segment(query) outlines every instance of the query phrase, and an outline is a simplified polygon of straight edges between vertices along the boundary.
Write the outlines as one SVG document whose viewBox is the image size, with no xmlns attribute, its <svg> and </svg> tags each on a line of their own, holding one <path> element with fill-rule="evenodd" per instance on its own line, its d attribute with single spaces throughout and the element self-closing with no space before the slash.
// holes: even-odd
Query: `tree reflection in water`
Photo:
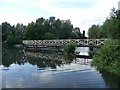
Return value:
<svg viewBox="0 0 120 90">
<path fill-rule="evenodd" d="M 2 49 L 2 63 L 5 67 L 9 67 L 10 65 L 14 63 L 15 64 L 19 64 L 20 65 L 25 63 L 23 60 L 23 53 L 21 49 L 17 49 L 5 47 L 5 48 Z"/>
<path fill-rule="evenodd" d="M 38 68 L 42 68 L 49 67 L 52 69 L 54 69 L 58 66 L 60 66 L 64 64 L 69 64 L 73 61 L 73 57 L 71 56 L 63 56 L 62 54 L 56 53 L 47 53 L 35 52 L 31 52 L 25 51 L 21 49 L 9 48 L 3 48 L 2 55 L 3 56 L 2 59 L 2 63 L 4 67 L 8 67 L 12 64 L 24 65 L 24 64 L 28 62 L 28 63 L 33 65 L 37 65 Z"/>
<path fill-rule="evenodd" d="M 110 88 L 120 88 L 120 76 L 115 75 L 109 72 L 107 72 L 103 70 L 99 70 L 99 71 L 101 74 L 106 84 L 106 86 L 108 86 Z"/>
</svg>

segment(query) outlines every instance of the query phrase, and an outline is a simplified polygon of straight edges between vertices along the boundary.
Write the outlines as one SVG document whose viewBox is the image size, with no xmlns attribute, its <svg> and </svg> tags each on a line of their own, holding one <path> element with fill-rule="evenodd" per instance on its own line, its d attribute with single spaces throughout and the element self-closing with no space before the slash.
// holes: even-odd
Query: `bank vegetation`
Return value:
<svg viewBox="0 0 120 90">
<path fill-rule="evenodd" d="M 94 54 L 92 62 L 92 65 L 96 66 L 98 69 L 105 70 L 109 72 L 111 72 L 115 74 L 120 75 L 120 10 L 115 10 L 115 9 L 114 7 L 111 11 L 110 16 L 106 18 L 108 19 L 105 20 L 105 22 L 103 22 L 103 25 L 92 25 L 89 29 L 89 33 L 88 31 L 89 38 L 103 38 L 107 39 L 107 40 L 103 46 L 98 50 L 97 50 L 96 54 Z"/>
</svg>

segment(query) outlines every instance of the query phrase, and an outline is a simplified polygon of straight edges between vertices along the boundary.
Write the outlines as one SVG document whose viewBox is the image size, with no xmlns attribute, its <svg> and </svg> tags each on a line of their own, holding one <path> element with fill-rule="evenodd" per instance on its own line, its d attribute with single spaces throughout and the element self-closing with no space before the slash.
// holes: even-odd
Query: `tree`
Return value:
<svg viewBox="0 0 120 90">
<path fill-rule="evenodd" d="M 44 38 L 47 39 L 55 39 L 55 38 L 54 34 L 49 33 L 45 33 Z"/>
<path fill-rule="evenodd" d="M 7 44 L 7 45 L 11 46 L 15 44 L 15 39 L 13 35 L 11 34 L 12 35 L 9 34 L 6 40 Z"/>
<path fill-rule="evenodd" d="M 26 27 L 22 24 L 20 24 L 18 23 L 15 28 L 14 38 L 16 43 L 22 43 L 22 40 L 25 39 Z"/>
<path fill-rule="evenodd" d="M 99 38 L 99 34 L 98 36 L 100 30 L 99 25 L 93 25 L 89 28 L 88 32 L 89 38 L 90 38 L 94 39 Z"/>
<path fill-rule="evenodd" d="M 72 35 L 73 25 L 72 25 L 70 20 L 63 20 L 62 22 L 61 29 L 61 33 L 60 31 L 61 37 L 59 38 L 63 39 L 67 39 L 72 37 Z"/>
<path fill-rule="evenodd" d="M 36 36 L 35 28 L 35 24 L 36 23 L 32 22 L 30 23 L 29 23 L 26 29 L 26 36 L 25 34 L 26 38 L 26 39 L 31 40 L 29 39 L 33 40 L 31 39 L 37 39 L 35 38 Z"/>
<path fill-rule="evenodd" d="M 82 38 L 82 33 L 81 35 L 80 28 L 79 27 L 75 27 L 73 30 L 74 35 L 75 34 L 74 38 L 78 38 L 76 39 Z"/>
<path fill-rule="evenodd" d="M 99 33 L 101 37 L 108 38 L 119 39 L 120 37 L 120 29 L 119 31 L 120 27 L 119 29 L 120 25 L 120 10 L 115 10 L 115 8 L 111 9 L 110 17 L 106 19 L 102 26 L 101 27 L 100 33 Z"/>
<path fill-rule="evenodd" d="M 61 38 L 62 28 L 62 21 L 59 19 L 57 19 L 54 23 L 54 34 L 56 38 L 56 39 L 60 39 Z"/>
<path fill-rule="evenodd" d="M 14 26 L 12 26 L 8 23 L 7 22 L 3 22 L 2 25 L 2 42 L 6 41 L 6 40 L 10 33 L 12 35 L 15 31 Z"/>
<path fill-rule="evenodd" d="M 41 18 L 37 19 L 35 23 L 33 22 L 29 23 L 27 27 L 26 35 L 26 39 L 31 39 L 35 40 L 33 39 L 37 40 L 40 39 L 38 40 L 49 39 L 62 39 L 73 38 L 74 35 L 73 30 L 73 25 L 72 25 L 70 20 L 63 20 L 57 19 L 56 21 L 55 17 L 51 17 L 48 19 Z M 80 34 L 80 31 L 79 32 Z M 79 36 L 80 38 L 80 35 Z"/>
<path fill-rule="evenodd" d="M 36 40 L 53 39 L 63 39 L 78 38 L 82 38 L 82 35 L 79 28 L 78 27 L 74 28 L 73 27 L 73 26 L 70 20 L 63 20 L 57 19 L 53 16 L 48 19 L 44 19 L 43 17 L 37 19 L 36 22 L 32 22 L 30 23 L 26 26 L 22 24 L 18 23 L 16 26 L 12 26 L 8 23 L 6 22 L 2 23 L 2 36 L 3 42 L 9 43 L 10 45 L 15 44 L 19 44 L 23 42 L 21 41 L 25 39 L 30 40 Z M 13 41 L 8 41 L 11 40 Z"/>
</svg>

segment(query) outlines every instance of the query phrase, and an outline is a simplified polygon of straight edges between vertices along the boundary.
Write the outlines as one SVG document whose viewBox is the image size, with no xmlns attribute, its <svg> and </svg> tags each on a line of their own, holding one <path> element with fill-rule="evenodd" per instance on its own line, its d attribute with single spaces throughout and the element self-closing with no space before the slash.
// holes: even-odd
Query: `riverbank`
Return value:
<svg viewBox="0 0 120 90">
<path fill-rule="evenodd" d="M 112 40 L 107 40 L 104 46 L 98 50 L 96 54 L 93 56 L 92 65 L 96 66 L 98 69 L 104 70 L 110 72 L 114 74 L 120 75 L 120 51 L 119 40 L 118 40 L 110 39 Z"/>
</svg>

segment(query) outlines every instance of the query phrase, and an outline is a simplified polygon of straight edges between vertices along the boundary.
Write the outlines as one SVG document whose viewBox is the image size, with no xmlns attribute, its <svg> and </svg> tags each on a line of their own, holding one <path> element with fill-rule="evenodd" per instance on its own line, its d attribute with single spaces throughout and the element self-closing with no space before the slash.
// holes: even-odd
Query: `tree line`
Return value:
<svg viewBox="0 0 120 90">
<path fill-rule="evenodd" d="M 42 17 L 40 18 L 38 18 L 34 23 L 33 21 L 27 25 L 24 25 L 19 23 L 15 26 L 16 25 L 9 25 L 11 24 L 7 22 L 3 22 L 1 26 L 2 26 L 2 42 L 7 44 L 10 45 L 18 44 L 22 43 L 22 40 L 38 40 L 55 39 L 71 39 L 86 38 L 85 35 L 85 31 L 81 32 L 79 27 L 75 27 L 74 29 L 73 25 L 70 20 L 63 20 L 57 19 L 54 17 L 50 17 L 49 19 L 45 19 Z"/>
<path fill-rule="evenodd" d="M 116 39 L 120 39 L 120 10 L 115 10 L 117 9 L 113 8 L 111 10 L 110 16 L 106 18 L 106 19 L 103 23 L 103 25 L 98 25 L 100 24 L 96 25 L 95 24 L 90 27 L 88 31 L 88 34 L 89 38 L 109 38 Z"/>
</svg>

